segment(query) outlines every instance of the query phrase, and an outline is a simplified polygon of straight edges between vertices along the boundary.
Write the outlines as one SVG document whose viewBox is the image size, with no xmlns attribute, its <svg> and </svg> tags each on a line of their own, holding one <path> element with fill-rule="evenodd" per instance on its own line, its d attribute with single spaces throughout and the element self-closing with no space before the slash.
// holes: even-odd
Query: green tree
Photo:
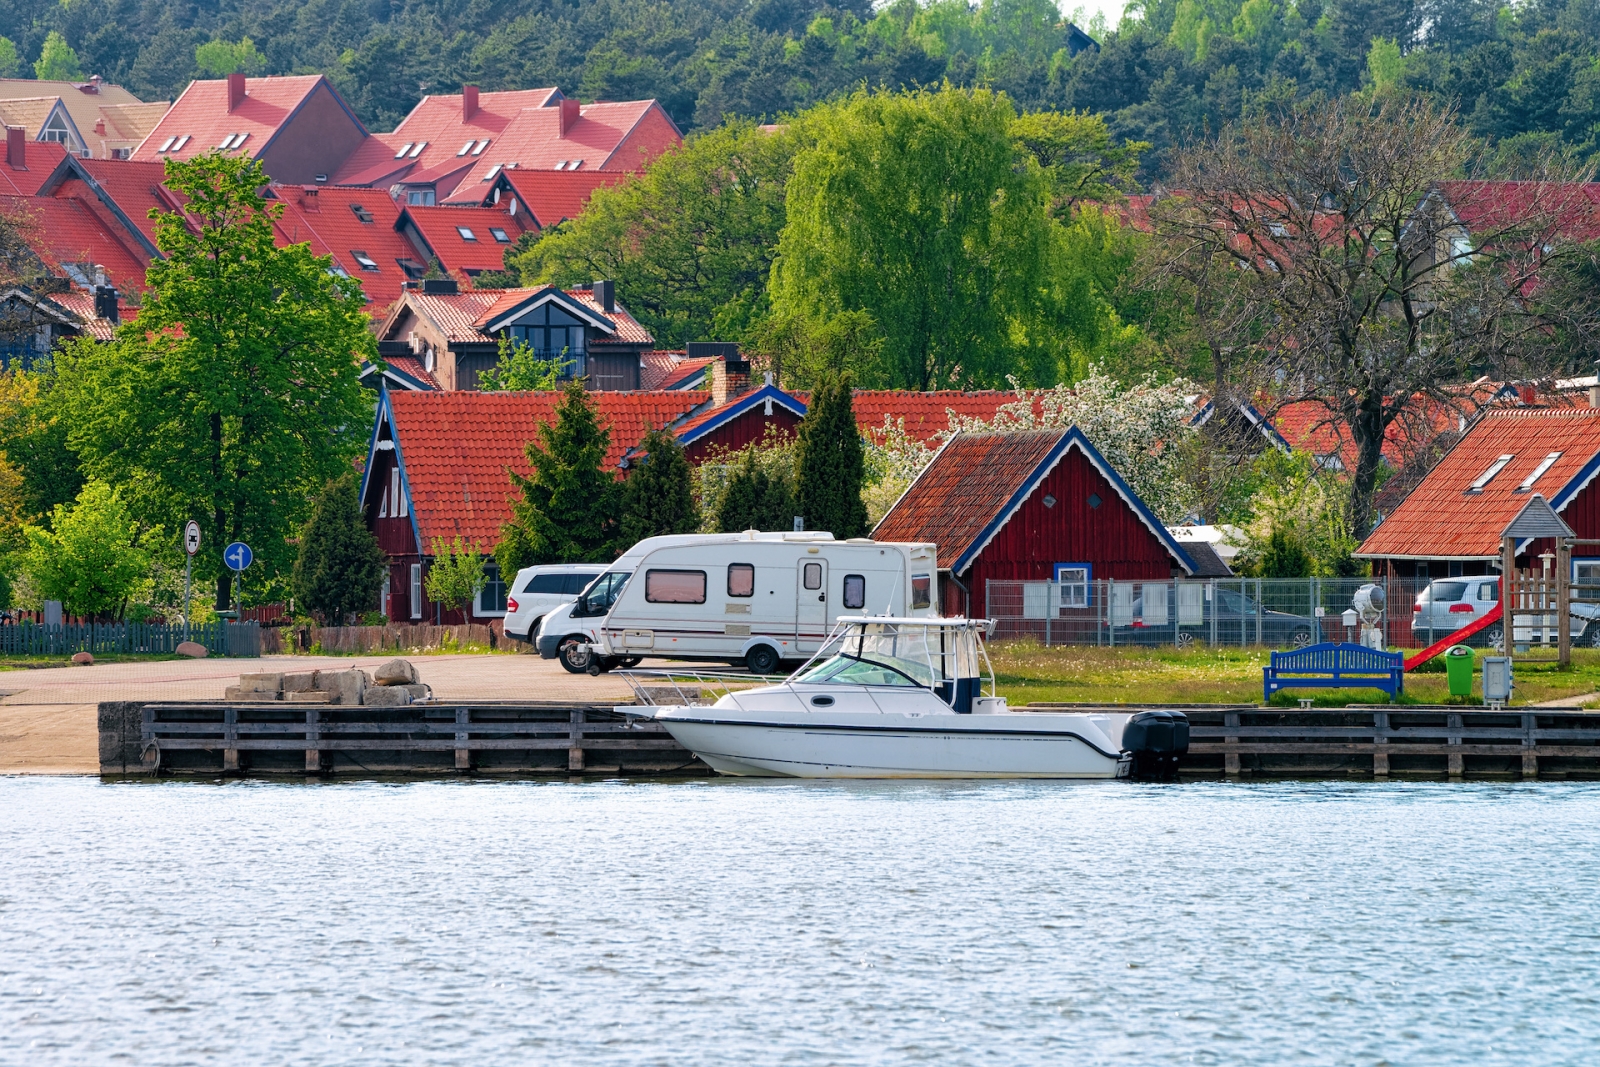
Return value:
<svg viewBox="0 0 1600 1067">
<path fill-rule="evenodd" d="M 800 426 L 796 458 L 797 503 L 807 529 L 832 532 L 836 538 L 862 537 L 867 533 L 867 512 L 861 495 L 865 477 L 864 450 L 853 410 L 851 380 L 847 374 L 825 379 L 813 393 L 808 411 Z"/>
<path fill-rule="evenodd" d="M 1264 578 L 1299 578 L 1310 577 L 1313 572 L 1313 560 L 1303 541 L 1293 531 L 1274 527 L 1263 547 L 1261 556 L 1256 569 L 1258 576 Z"/>
<path fill-rule="evenodd" d="M 619 545 L 625 548 L 647 537 L 661 535 L 691 533 L 698 529 L 700 521 L 692 492 L 692 472 L 682 448 L 671 434 L 663 430 L 650 430 L 638 447 L 646 456 L 629 474 L 623 486 Z"/>
<path fill-rule="evenodd" d="M 1061 219 L 1068 219 L 1076 207 L 1085 201 L 1114 202 L 1134 189 L 1140 154 L 1151 146 L 1145 142 L 1118 142 L 1102 116 L 1075 112 L 1032 112 L 1022 114 L 1011 125 L 1012 137 L 1019 151 L 1036 162 L 1050 186 L 1052 211 Z"/>
<path fill-rule="evenodd" d="M 266 59 L 257 49 L 252 39 L 246 36 L 235 43 L 219 38 L 198 46 L 195 51 L 195 62 L 198 69 L 222 78 L 232 73 L 259 74 L 265 69 Z"/>
<path fill-rule="evenodd" d="M 87 339 L 64 346 L 58 358 L 58 408 L 69 427 L 68 440 L 88 476 L 129 488 L 129 505 L 145 524 L 177 528 L 192 516 L 208 533 L 196 566 L 202 576 L 215 578 L 219 607 L 232 600 L 231 573 L 222 564 L 221 549 L 233 540 L 249 542 L 268 581 L 282 581 L 294 559 L 287 539 L 307 515 L 309 498 L 329 480 L 348 470 L 362 448 L 371 417 L 370 399 L 358 382 L 358 363 L 378 357 L 359 283 L 332 273 L 330 258 L 314 256 L 305 244 L 275 247 L 272 222 L 276 210 L 259 193 L 267 181 L 259 162 L 210 154 L 166 164 L 166 184 L 185 200 L 187 215 L 157 214 L 155 237 L 164 255 L 147 268 L 149 292 L 136 322 L 124 323 L 109 345 Z"/>
<path fill-rule="evenodd" d="M 475 541 L 469 545 L 458 535 L 451 543 L 435 537 L 430 548 L 432 559 L 427 568 L 425 591 L 428 598 L 446 608 L 466 610 L 481 590 L 486 580 L 483 554 Z"/>
<path fill-rule="evenodd" d="M 131 599 L 150 584 L 151 556 L 145 544 L 159 531 L 143 531 L 118 491 L 101 481 L 87 483 L 72 506 L 56 505 L 49 530 L 30 525 L 23 529 L 28 545 L 22 565 L 39 600 L 60 600 L 67 614 L 104 618 L 121 616 Z"/>
<path fill-rule="evenodd" d="M 74 500 L 84 484 L 78 458 L 67 445 L 68 425 L 54 392 L 58 381 L 53 363 L 36 363 L 31 371 L 16 367 L 0 373 L 0 446 L 21 480 L 17 488 L 21 515 L 48 520 L 56 506 Z"/>
<path fill-rule="evenodd" d="M 22 69 L 22 63 L 14 42 L 8 38 L 0 36 L 0 78 L 16 78 Z"/>
<path fill-rule="evenodd" d="M 330 481 L 312 503 L 312 514 L 300 532 L 298 551 L 292 574 L 292 589 L 298 605 L 334 625 L 340 625 L 351 615 L 368 609 L 376 602 L 388 567 L 388 559 L 364 521 L 353 472 Z"/>
<path fill-rule="evenodd" d="M 553 422 L 539 425 L 536 440 L 526 444 L 525 453 L 532 469 L 531 477 L 512 471 L 511 478 L 520 495 L 512 500 L 512 517 L 501 529 L 501 540 L 494 553 L 502 574 L 513 575 L 522 568 L 537 563 L 572 562 L 609 562 L 616 555 L 621 489 L 612 472 L 603 467 L 611 432 L 601 425 L 594 403 L 581 384 L 573 380 L 566 385 Z"/>
<path fill-rule="evenodd" d="M 1051 245 L 1050 186 L 1036 166 L 1020 161 L 1012 135 L 1014 106 L 1002 93 L 948 88 L 904 94 L 860 91 L 834 105 L 816 109 L 798 120 L 808 146 L 798 153 L 787 191 L 787 218 L 771 276 L 774 313 L 824 321 L 843 311 L 866 311 L 883 335 L 883 372 L 891 386 L 916 389 L 1003 385 L 1005 375 L 1039 362 L 1035 350 L 1050 348 L 1056 340 L 1048 303 L 1039 298 Z"/>
<path fill-rule="evenodd" d="M 499 342 L 499 354 L 496 366 L 480 373 L 477 378 L 477 388 L 482 392 L 501 391 L 549 391 L 557 388 L 562 370 L 570 364 L 559 359 L 541 359 L 534 348 L 524 341 L 501 338 Z"/>
<path fill-rule="evenodd" d="M 78 55 L 68 44 L 64 36 L 58 31 L 52 30 L 48 34 L 43 44 L 39 58 L 34 64 L 35 77 L 40 80 L 77 80 L 84 77 Z"/>
<path fill-rule="evenodd" d="M 757 447 L 752 445 L 744 450 L 730 472 L 715 509 L 715 525 L 718 532 L 742 532 L 746 530 L 781 531 L 792 529 L 793 517 L 798 511 L 790 481 L 781 470 L 773 470 L 761 463 Z"/>
<path fill-rule="evenodd" d="M 597 278 L 615 279 L 632 312 L 666 348 L 706 338 L 745 340 L 767 308 L 767 287 L 773 252 L 785 218 L 784 191 L 794 151 L 794 138 L 786 131 L 771 132 L 744 121 L 700 134 L 657 159 L 637 178 L 613 187 L 597 189 L 580 217 L 547 231 L 531 248 L 506 258 L 529 281 L 571 285 Z"/>
</svg>

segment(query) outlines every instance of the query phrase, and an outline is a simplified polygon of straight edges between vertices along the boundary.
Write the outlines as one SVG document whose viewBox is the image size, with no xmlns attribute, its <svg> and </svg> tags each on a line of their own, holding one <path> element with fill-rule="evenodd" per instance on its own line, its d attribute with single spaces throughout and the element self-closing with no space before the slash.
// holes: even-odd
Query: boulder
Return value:
<svg viewBox="0 0 1600 1067">
<path fill-rule="evenodd" d="M 367 681 L 365 673 L 359 670 L 344 670 L 342 671 L 316 671 L 314 677 L 315 690 L 330 693 L 330 703 L 345 705 L 361 705 Z"/>
<path fill-rule="evenodd" d="M 407 686 L 374 686 L 363 694 L 362 703 L 367 706 L 386 707 L 406 706 L 412 703 L 412 695 Z"/>
<path fill-rule="evenodd" d="M 395 658 L 381 665 L 373 673 L 374 684 L 378 686 L 394 686 L 415 684 L 419 680 L 416 668 L 410 661 L 402 658 Z"/>
<path fill-rule="evenodd" d="M 244 673 L 239 676 L 239 689 L 248 694 L 256 694 L 268 699 L 276 699 L 276 695 L 282 690 L 283 677 L 282 673 Z"/>
<path fill-rule="evenodd" d="M 403 689 L 411 694 L 412 702 L 431 699 L 432 695 L 431 687 L 424 683 L 415 683 L 403 686 L 393 687 Z"/>
<path fill-rule="evenodd" d="M 315 672 L 302 672 L 298 673 L 283 674 L 282 679 L 281 689 L 285 694 L 315 691 Z"/>
<path fill-rule="evenodd" d="M 86 651 L 76 653 L 72 656 L 71 661 L 74 665 L 93 665 L 94 661 L 93 655 Z"/>
<path fill-rule="evenodd" d="M 205 645 L 193 641 L 183 641 L 176 646 L 175 652 L 179 655 L 191 658 L 206 658 L 209 652 Z"/>
</svg>

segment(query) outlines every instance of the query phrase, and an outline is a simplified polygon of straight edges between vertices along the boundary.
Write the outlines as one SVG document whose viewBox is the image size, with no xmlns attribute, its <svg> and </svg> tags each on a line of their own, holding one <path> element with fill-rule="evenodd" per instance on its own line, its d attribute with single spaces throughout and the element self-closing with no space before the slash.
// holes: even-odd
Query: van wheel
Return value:
<svg viewBox="0 0 1600 1067">
<path fill-rule="evenodd" d="M 751 649 L 745 658 L 746 666 L 751 673 L 765 675 L 777 673 L 780 663 L 780 658 L 778 652 L 770 646 L 762 645 Z"/>
<path fill-rule="evenodd" d="M 1485 636 L 1488 646 L 1497 653 L 1504 653 L 1505 643 L 1503 626 L 1497 625 L 1488 630 Z"/>
<path fill-rule="evenodd" d="M 584 639 L 577 635 L 570 635 L 561 641 L 558 647 L 558 658 L 564 669 L 573 674 L 585 674 L 588 670 L 592 656 Z"/>
</svg>

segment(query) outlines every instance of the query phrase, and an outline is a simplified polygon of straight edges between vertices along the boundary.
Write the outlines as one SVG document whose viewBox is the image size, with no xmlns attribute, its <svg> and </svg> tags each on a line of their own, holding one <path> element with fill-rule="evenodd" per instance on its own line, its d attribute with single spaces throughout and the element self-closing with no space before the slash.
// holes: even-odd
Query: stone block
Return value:
<svg viewBox="0 0 1600 1067">
<path fill-rule="evenodd" d="M 418 682 L 418 674 L 414 665 L 408 660 L 401 658 L 395 658 L 381 665 L 373 672 L 373 681 L 378 686 L 393 686 L 414 684 Z"/>
<path fill-rule="evenodd" d="M 291 703 L 316 704 L 330 704 L 332 694 L 327 692 L 310 690 L 312 691 L 291 691 L 284 694 L 285 701 Z"/>
<path fill-rule="evenodd" d="M 246 698 L 240 686 L 230 686 L 225 689 L 224 699 L 227 701 L 240 701 Z"/>
<path fill-rule="evenodd" d="M 175 652 L 179 655 L 191 658 L 206 658 L 210 652 L 205 646 L 195 641 L 183 641 L 176 646 Z"/>
<path fill-rule="evenodd" d="M 315 691 L 315 672 L 303 672 L 283 674 L 281 689 L 285 694 Z"/>
<path fill-rule="evenodd" d="M 424 683 L 414 683 L 409 685 L 394 687 L 403 689 L 411 694 L 412 703 L 422 700 L 432 699 L 432 694 L 431 687 Z"/>
<path fill-rule="evenodd" d="M 239 676 L 239 688 L 246 693 L 266 695 L 279 693 L 282 689 L 283 675 L 279 673 L 246 673 Z"/>
<path fill-rule="evenodd" d="M 76 653 L 72 656 L 71 661 L 74 665 L 93 665 L 94 661 L 93 655 L 86 651 Z"/>
<path fill-rule="evenodd" d="M 412 703 L 412 695 L 408 687 L 400 686 L 374 686 L 363 694 L 363 704 L 367 706 L 384 707 L 392 707 L 405 706 Z"/>
<path fill-rule="evenodd" d="M 316 671 L 314 683 L 316 690 L 330 693 L 330 703 L 344 705 L 361 705 L 367 681 L 365 673 L 359 670 L 345 670 L 341 671 Z"/>
</svg>

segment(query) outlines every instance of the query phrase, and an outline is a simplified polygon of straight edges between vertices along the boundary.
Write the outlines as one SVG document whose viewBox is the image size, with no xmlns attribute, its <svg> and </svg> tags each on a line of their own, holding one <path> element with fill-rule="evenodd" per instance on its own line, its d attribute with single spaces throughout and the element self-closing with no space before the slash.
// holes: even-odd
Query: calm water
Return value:
<svg viewBox="0 0 1600 1067">
<path fill-rule="evenodd" d="M 1292 784 L 1265 785 L 857 784 L 708 781 L 670 783 L 132 784 L 0 778 L 0 1061 L 9 1064 L 898 1064 L 1591 1064 L 1600 1058 L 1600 785 Z"/>
</svg>

